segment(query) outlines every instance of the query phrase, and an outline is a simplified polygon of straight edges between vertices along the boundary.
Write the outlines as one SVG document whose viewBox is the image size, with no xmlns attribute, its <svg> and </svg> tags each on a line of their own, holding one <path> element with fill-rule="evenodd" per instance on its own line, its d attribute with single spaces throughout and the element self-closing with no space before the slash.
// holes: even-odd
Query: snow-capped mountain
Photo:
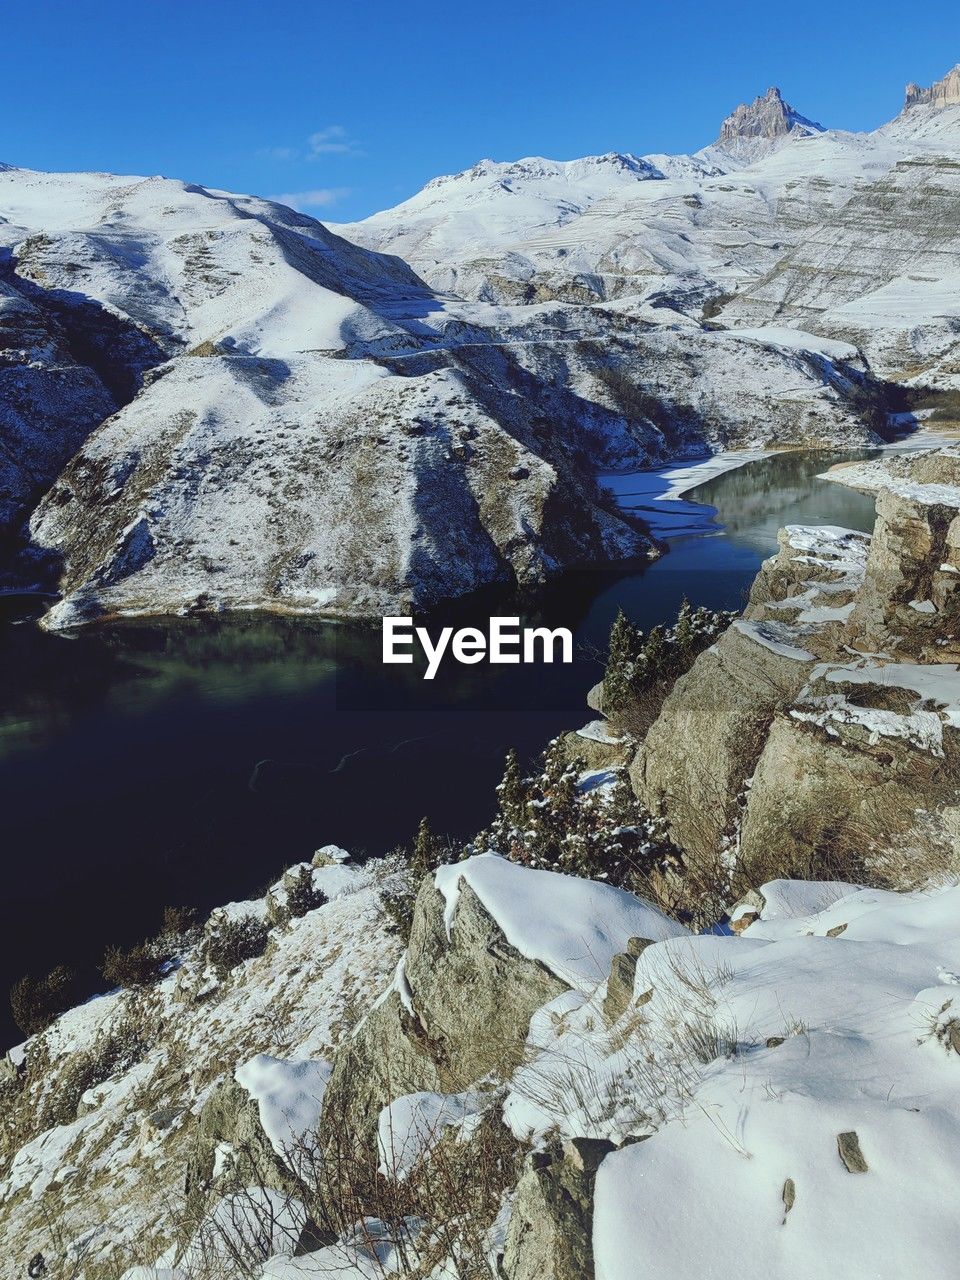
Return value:
<svg viewBox="0 0 960 1280">
<path fill-rule="evenodd" d="M 732 300 L 717 317 L 721 323 L 782 323 L 863 345 L 875 367 L 892 377 L 954 378 L 960 226 L 955 212 L 960 154 L 960 72 L 954 71 L 927 91 L 909 85 L 905 111 L 888 125 L 864 134 L 825 128 L 795 111 L 776 89 L 730 113 L 715 143 L 687 157 L 646 156 L 663 180 L 609 184 L 603 195 L 581 189 L 570 166 L 557 166 L 569 177 L 548 208 L 538 203 L 536 220 L 527 215 L 527 186 L 517 175 L 508 190 L 490 184 L 483 197 L 483 226 L 478 223 L 471 179 L 465 174 L 442 180 L 396 208 L 337 229 L 348 238 L 380 251 L 399 251 L 433 284 L 466 296 L 506 301 L 551 298 L 614 300 L 639 312 L 652 299 L 698 319 L 706 299 Z"/>
<path fill-rule="evenodd" d="M 799 138 L 812 137 L 825 131 L 822 125 L 806 118 L 785 102 L 778 87 L 772 87 L 749 104 L 741 104 L 723 121 L 716 143 L 699 154 L 706 156 L 715 155 L 728 169 L 732 162 L 752 163 L 777 150 L 786 142 Z"/>
<path fill-rule="evenodd" d="M 366 250 L 282 205 L 165 179 L 5 170 L 0 176 L 4 345 L 1 363 L 4 533 L 19 546 L 19 578 L 59 586 L 64 598 L 47 616 L 48 625 L 70 625 L 111 616 L 250 607 L 354 617 L 423 608 L 491 583 L 537 583 L 569 564 L 650 554 L 652 544 L 597 487 L 598 468 L 640 466 L 711 446 L 782 439 L 874 440 L 864 419 L 856 351 L 807 339 L 780 344 L 704 330 L 700 324 L 651 307 L 647 319 L 615 310 L 556 301 L 508 307 L 440 297 L 399 258 Z M 478 168 L 476 191 L 536 185 L 663 187 L 652 165 L 628 156 L 567 166 Z M 810 412 L 797 422 L 798 393 Z"/>
<path fill-rule="evenodd" d="M 957 377 L 960 118 L 952 75 L 925 92 L 911 88 L 903 114 L 872 134 L 821 130 L 772 91 L 727 117 L 716 144 L 692 156 L 610 154 L 571 161 L 481 162 L 463 174 L 436 179 L 404 204 L 355 225 L 330 228 L 274 202 L 165 179 L 0 170 L 0 532 L 8 570 L 63 592 L 47 623 L 62 626 L 118 615 L 252 607 L 356 617 L 426 607 L 491 583 L 536 583 L 572 563 L 650 554 L 650 542 L 599 489 L 596 474 L 737 443 L 875 443 L 884 401 L 857 348 L 886 376 L 948 385 Z"/>
</svg>

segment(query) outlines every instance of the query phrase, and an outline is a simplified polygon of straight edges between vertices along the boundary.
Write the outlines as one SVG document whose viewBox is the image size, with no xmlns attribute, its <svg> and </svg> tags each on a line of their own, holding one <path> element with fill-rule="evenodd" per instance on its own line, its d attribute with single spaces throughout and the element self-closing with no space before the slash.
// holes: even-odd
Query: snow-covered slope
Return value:
<svg viewBox="0 0 960 1280">
<path fill-rule="evenodd" d="M 290 1131 L 290 1075 L 295 1074 L 297 1113 L 304 1128 L 318 1108 L 325 1070 L 334 1048 L 367 1008 L 396 965 L 399 944 L 388 932 L 380 891 L 390 880 L 382 863 L 364 867 L 322 866 L 312 871 L 313 883 L 330 901 L 297 918 L 278 918 L 274 910 L 284 897 L 283 881 L 273 886 L 267 898 L 230 904 L 211 915 L 207 935 L 225 918 L 271 922 L 265 951 L 219 977 L 205 958 L 203 938 L 192 942 L 171 972 L 155 987 L 111 991 L 69 1011 L 44 1033 L 14 1054 L 22 1073 L 13 1080 L 0 1076 L 0 1248 L 6 1275 L 26 1276 L 29 1259 L 45 1254 L 47 1275 L 67 1274 L 106 1280 L 120 1260 L 150 1262 L 190 1219 L 184 1181 L 196 1141 L 197 1116 L 216 1085 L 236 1071 L 265 1116 Z M 232 1153 L 223 1149 L 219 1161 L 228 1168 Z M 195 1279 L 212 1274 L 198 1263 Z"/>
<path fill-rule="evenodd" d="M 8 491 L 13 529 L 98 420 L 121 408 L 92 438 L 34 521 L 32 540 L 64 563 L 70 621 L 112 610 L 160 612 L 200 603 L 371 613 L 414 601 L 421 606 L 493 581 L 536 580 L 570 560 L 638 554 L 649 544 L 614 513 L 604 511 L 590 470 L 568 459 L 574 439 L 535 440 L 536 409 L 448 352 L 460 344 L 482 347 L 497 337 L 482 326 L 466 328 L 401 261 L 357 248 L 285 207 L 166 180 L 41 174 L 9 169 L 0 174 L 0 247 L 20 351 L 14 352 L 16 388 L 39 382 L 49 410 L 21 428 L 13 391 L 4 405 L 4 443 L 22 472 L 30 453 L 16 446 L 20 432 L 47 465 Z M 614 448 L 642 454 L 645 434 L 598 406 L 588 426 Z M 584 418 L 562 387 L 543 396 L 576 438 Z M 61 342 L 39 355 L 26 340 L 33 311 Z M 100 408 L 82 415 L 63 396 L 80 380 L 79 391 Z M 61 351 L 64 347 L 85 361 L 76 373 Z M 96 379 L 109 381 L 112 401 Z"/>
<path fill-rule="evenodd" d="M 537 583 L 569 564 L 648 554 L 650 540 L 600 492 L 597 470 L 640 466 L 730 443 L 873 441 L 856 354 L 809 339 L 765 345 L 763 357 L 677 313 L 649 306 L 643 314 L 571 301 L 507 306 L 440 297 L 401 260 L 359 247 L 282 205 L 164 179 L 4 170 L 0 175 L 0 268 L 7 345 L 0 370 L 0 532 L 11 538 L 30 516 L 23 575 L 59 584 L 65 596 L 47 624 L 71 625 L 115 615 L 249 607 L 353 616 L 422 609 L 490 583 Z M 479 166 L 475 183 L 486 226 L 492 192 L 533 181 L 535 195 L 521 199 L 535 223 L 559 190 L 584 188 L 583 205 L 613 189 L 673 186 L 644 161 L 615 156 L 563 166 Z"/>
<path fill-rule="evenodd" d="M 435 180 L 403 205 L 337 231 L 273 202 L 164 179 L 0 169 L 0 540 L 19 582 L 59 585 L 65 597 L 47 621 L 60 627 L 120 614 L 251 607 L 355 616 L 426 607 L 491 583 L 534 584 L 574 563 L 650 554 L 650 540 L 602 495 L 597 471 L 641 467 L 711 449 L 772 443 L 871 444 L 885 428 L 884 408 L 857 349 L 883 374 L 948 388 L 958 383 L 960 108 L 950 79 L 912 95 L 897 121 L 866 135 L 821 129 L 771 91 L 726 119 L 716 144 L 693 156 L 607 154 L 574 161 L 481 162 L 465 173 Z"/>
<path fill-rule="evenodd" d="M 722 324 L 784 324 L 862 343 L 876 367 L 894 376 L 949 380 L 955 373 L 958 316 L 955 301 L 960 243 L 956 185 L 960 164 L 960 110 L 950 76 L 912 101 L 897 120 L 869 134 L 828 130 L 789 107 L 775 88 L 727 117 L 716 143 L 689 157 L 647 156 L 663 181 L 614 181 L 606 157 L 594 158 L 589 183 L 573 162 L 558 166 L 541 161 L 478 167 L 486 176 L 478 189 L 477 170 L 435 181 L 403 205 L 337 230 L 370 248 L 399 251 L 436 286 L 490 299 L 575 298 L 620 299 L 626 307 L 656 301 L 698 318 L 705 303 Z M 563 185 L 544 188 L 541 172 L 563 174 Z M 606 190 L 597 187 L 599 173 L 606 174 Z"/>
</svg>

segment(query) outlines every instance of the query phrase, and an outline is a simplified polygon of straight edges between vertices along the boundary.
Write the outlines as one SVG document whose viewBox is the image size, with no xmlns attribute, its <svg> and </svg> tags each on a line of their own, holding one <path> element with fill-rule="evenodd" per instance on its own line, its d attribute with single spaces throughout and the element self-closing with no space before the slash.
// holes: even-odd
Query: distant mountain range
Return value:
<svg viewBox="0 0 960 1280">
<path fill-rule="evenodd" d="M 568 565 L 656 553 L 648 537 L 615 507 L 597 480 L 598 470 L 646 466 L 709 449 L 756 443 L 868 444 L 884 434 L 891 397 L 879 379 L 960 390 L 960 68 L 927 90 L 909 86 L 904 111 L 887 126 L 865 135 L 826 129 L 794 111 L 775 88 L 729 115 L 715 143 L 690 156 L 610 154 L 571 161 L 480 162 L 465 173 L 436 179 L 403 204 L 358 223 L 327 227 L 280 204 L 165 179 L 41 173 L 3 166 L 0 176 L 0 532 L 8 584 L 61 589 L 47 625 L 65 626 L 116 616 L 251 608 L 357 617 L 427 606 L 491 583 L 534 585 Z"/>
</svg>

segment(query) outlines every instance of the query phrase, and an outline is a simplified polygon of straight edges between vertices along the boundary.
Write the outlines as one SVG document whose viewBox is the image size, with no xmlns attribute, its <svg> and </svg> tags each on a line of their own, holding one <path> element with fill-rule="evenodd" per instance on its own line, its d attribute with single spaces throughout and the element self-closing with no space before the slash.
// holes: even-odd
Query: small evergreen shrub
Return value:
<svg viewBox="0 0 960 1280">
<path fill-rule="evenodd" d="M 161 936 L 165 938 L 182 938 L 189 937 L 197 931 L 198 927 L 197 911 L 194 907 L 168 906 L 164 909 L 161 931 Z"/>
<path fill-rule="evenodd" d="M 385 886 L 381 891 L 381 900 L 389 921 L 389 930 L 406 941 L 412 926 L 416 898 L 421 881 L 443 863 L 452 861 L 460 856 L 461 850 L 449 839 L 434 832 L 426 816 L 421 819 L 412 849 L 400 845 L 387 859 L 388 875 Z"/>
<path fill-rule="evenodd" d="M 325 893 L 314 886 L 312 868 L 302 865 L 286 891 L 286 911 L 289 918 L 299 918 L 327 903 L 328 899 Z"/>
<path fill-rule="evenodd" d="M 732 612 L 711 610 L 704 607 L 693 608 L 685 598 L 679 609 L 676 622 L 670 627 L 655 626 L 647 634 L 632 624 L 620 609 L 611 629 L 608 658 L 602 682 L 604 715 L 618 728 L 642 738 L 658 713 L 664 699 L 676 680 L 690 668 L 697 656 L 715 642 L 738 614 Z"/>
<path fill-rule="evenodd" d="M 150 942 L 143 942 L 126 949 L 118 947 L 107 947 L 101 967 L 101 974 L 110 987 L 121 987 L 130 988 L 150 985 L 161 976 L 161 965 L 171 957 L 159 955 L 155 947 Z"/>
<path fill-rule="evenodd" d="M 73 1006 L 77 998 L 76 973 L 65 966 L 59 964 L 48 974 L 39 978 L 27 974 L 12 985 L 10 992 L 10 1005 L 14 1020 L 24 1035 L 31 1036 L 45 1029 L 61 1014 Z"/>
<path fill-rule="evenodd" d="M 207 936 L 204 949 L 204 957 L 222 980 L 243 962 L 261 955 L 265 951 L 269 933 L 267 924 L 253 915 L 231 917 L 220 920 Z"/>
<path fill-rule="evenodd" d="M 568 760 L 560 738 L 549 744 L 536 771 L 524 778 L 515 750 L 508 753 L 503 778 L 497 789 L 498 812 L 492 825 L 472 842 L 473 850 L 492 849 L 526 866 L 559 871 L 630 888 L 642 888 L 653 871 L 678 865 L 680 854 L 667 837 L 665 822 L 649 814 L 637 800 L 622 769 L 609 785 L 585 790 L 579 781 L 585 767 L 581 759 Z"/>
</svg>

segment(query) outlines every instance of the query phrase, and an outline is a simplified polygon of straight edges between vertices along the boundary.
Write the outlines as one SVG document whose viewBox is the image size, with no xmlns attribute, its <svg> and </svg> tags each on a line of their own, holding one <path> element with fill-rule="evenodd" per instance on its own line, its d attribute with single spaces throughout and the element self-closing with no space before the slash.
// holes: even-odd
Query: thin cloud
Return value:
<svg viewBox="0 0 960 1280">
<path fill-rule="evenodd" d="M 323 188 L 297 192 L 284 193 L 271 197 L 274 201 L 304 212 L 310 209 L 328 207 L 349 196 L 352 192 L 350 188 L 337 187 L 339 188 Z"/>
<path fill-rule="evenodd" d="M 308 139 L 309 156 L 314 157 L 333 154 L 350 155 L 360 154 L 356 141 L 349 136 L 347 130 L 341 125 L 333 124 L 312 134 Z"/>
<path fill-rule="evenodd" d="M 305 160 L 310 161 L 333 155 L 350 156 L 360 156 L 365 155 L 356 139 L 352 138 L 345 126 L 334 124 L 325 127 L 309 135 L 302 147 L 286 146 L 263 147 L 258 150 L 257 155 L 262 158 L 282 162 Z"/>
</svg>

